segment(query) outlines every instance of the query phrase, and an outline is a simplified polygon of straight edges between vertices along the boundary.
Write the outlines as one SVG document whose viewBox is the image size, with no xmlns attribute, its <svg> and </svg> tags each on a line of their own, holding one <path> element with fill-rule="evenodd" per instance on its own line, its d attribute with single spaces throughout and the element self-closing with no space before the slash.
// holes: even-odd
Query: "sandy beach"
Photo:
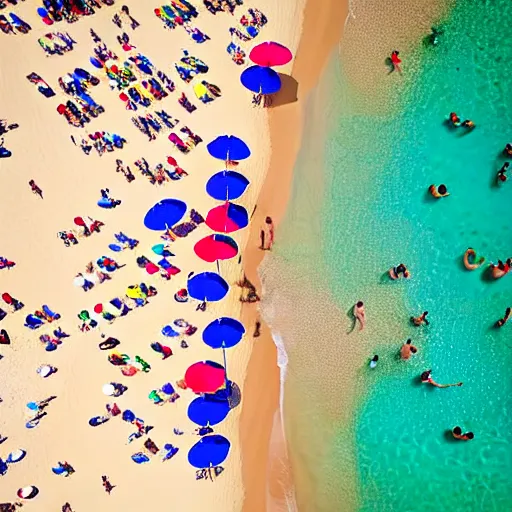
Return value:
<svg viewBox="0 0 512 512">
<path fill-rule="evenodd" d="M 0 445 L 2 458 L 19 447 L 28 453 L 23 461 L 9 467 L 0 487 L 0 502 L 14 502 L 19 487 L 35 485 L 40 494 L 25 505 L 28 510 L 57 510 L 68 501 L 74 510 L 167 510 L 170 503 L 175 509 L 259 510 L 264 489 L 267 446 L 277 398 L 278 374 L 267 355 L 273 353 L 266 329 L 255 343 L 252 337 L 258 306 L 241 307 L 237 282 L 246 271 L 251 280 L 261 252 L 251 252 L 265 214 L 274 216 L 276 223 L 283 209 L 264 187 L 265 178 L 278 174 L 272 169 L 282 164 L 283 184 L 288 182 L 292 166 L 273 159 L 286 153 L 298 147 L 298 132 L 292 146 L 277 151 L 284 139 L 274 138 L 280 123 L 299 118 L 301 105 L 314 81 L 309 70 L 298 71 L 299 59 L 279 69 L 282 74 L 292 74 L 299 83 L 307 73 L 313 81 L 298 88 L 298 102 L 268 111 L 251 107 L 251 95 L 239 83 L 240 70 L 225 51 L 230 41 L 229 28 L 236 20 L 225 12 L 213 16 L 198 4 L 200 15 L 193 23 L 212 39 L 201 45 L 195 44 L 181 27 L 169 32 L 152 12 L 156 5 L 146 6 L 127 0 L 131 14 L 141 25 L 135 30 L 126 29 L 134 46 L 175 81 L 177 89 L 159 105 L 204 140 L 186 156 L 179 153 L 163 134 L 150 143 L 130 122 L 131 114 L 110 88 L 104 75 L 89 65 L 93 44 L 88 31 L 92 28 L 118 56 L 124 53 L 115 38 L 121 31 L 110 21 L 122 4 L 106 7 L 72 25 L 61 22 L 54 29 L 69 32 L 77 44 L 69 54 L 47 57 L 36 40 L 50 30 L 37 16 L 35 3 L 26 2 L 12 9 L 33 28 L 27 35 L 4 35 L 0 55 L 1 117 L 21 127 L 5 135 L 5 145 L 13 155 L 0 161 L 1 214 L 6 221 L 0 227 L 1 255 L 16 262 L 15 268 L 0 271 L 1 290 L 24 302 L 24 310 L 8 314 L 1 326 L 10 334 L 11 344 L 1 346 L 0 434 L 8 439 Z M 197 312 L 195 303 L 177 304 L 172 295 L 186 285 L 188 272 L 215 271 L 215 265 L 202 262 L 193 252 L 194 243 L 212 232 L 205 225 L 172 244 L 172 263 L 182 271 L 168 281 L 149 275 L 135 264 L 137 256 L 151 257 L 151 246 L 160 242 L 159 233 L 147 230 L 142 221 L 147 210 L 162 198 L 178 198 L 204 215 L 217 203 L 204 192 L 209 176 L 223 169 L 223 163 L 209 156 L 205 147 L 216 135 L 236 134 L 248 144 L 253 155 L 238 167 L 252 183 L 239 202 L 251 213 L 257 205 L 252 228 L 233 233 L 243 257 L 220 263 L 220 272 L 232 287 L 226 299 Z M 231 449 L 222 474 L 213 482 L 195 481 L 195 471 L 187 461 L 187 450 L 200 439 L 192 433 L 197 426 L 187 418 L 187 409 L 195 394 L 180 390 L 181 399 L 157 408 L 146 396 L 166 382 L 176 383 L 192 363 L 208 359 L 223 363 L 222 354 L 201 342 L 202 328 L 219 316 L 241 317 L 247 330 L 243 341 L 227 353 L 229 378 L 241 387 L 242 401 L 214 431 L 230 439 Z M 166 463 L 155 456 L 148 465 L 136 466 L 129 457 L 142 449 L 142 440 L 126 443 L 132 428 L 117 417 L 98 427 L 89 427 L 88 419 L 105 413 L 105 404 L 112 401 L 101 392 L 103 384 L 113 381 L 123 383 L 129 389 L 115 401 L 122 410 L 129 409 L 154 428 L 149 436 L 161 448 L 167 442 L 179 447 L 179 453 Z M 101 83 L 90 92 L 106 111 L 83 129 L 70 127 L 55 109 L 65 97 L 57 83 L 59 77 L 81 66 L 101 78 Z M 250 6 L 260 9 L 269 20 L 255 41 L 242 44 L 247 51 L 257 42 L 275 39 L 296 52 L 299 44 L 303 3 L 292 1 L 278 3 L 263 0 L 236 8 L 237 20 Z M 126 287 L 143 281 L 159 290 L 146 306 L 88 332 L 79 332 L 79 312 L 124 294 Z M 180 80 L 172 64 L 182 57 L 182 48 L 206 62 L 210 68 L 204 78 L 221 89 L 223 96 L 205 106 L 195 99 L 191 87 Z M 125 378 L 98 347 L 103 335 L 121 340 L 118 351 L 149 361 L 152 371 Z M 85 292 L 72 281 L 88 262 L 105 255 L 113 256 L 122 267 L 112 274 L 112 279 Z M 69 140 L 72 134 L 78 141 L 86 132 L 98 131 L 116 132 L 129 141 L 124 149 L 100 156 L 93 151 L 87 156 Z M 170 156 L 189 174 L 182 180 L 154 186 L 132 166 L 134 161 L 143 157 L 153 166 Z M 100 232 L 79 240 L 78 246 L 65 247 L 56 233 L 72 228 L 75 216 L 90 216 L 105 223 Z M 185 348 L 159 334 L 163 326 L 181 318 L 198 328 Z M 61 319 L 34 332 L 22 326 L 24 317 L 44 304 L 61 315 Z M 35 429 L 26 429 L 26 403 L 56 396 L 45 411 L 49 412 Z M 38 336 L 51 333 L 57 324 L 70 335 L 54 353 L 46 352 Z M 108 247 L 120 231 L 140 241 L 136 248 L 111 255 Z M 25 76 L 36 71 L 58 94 L 53 98 L 44 98 Z M 114 210 L 101 210 L 96 204 L 104 187 L 123 204 Z M 68 461 L 77 472 L 68 478 L 55 476 L 50 469 L 60 461 Z M 115 170 L 117 157 L 130 166 L 137 179 L 130 184 Z M 175 354 L 165 361 L 149 347 L 155 341 L 170 345 Z M 177 102 L 182 91 L 199 107 L 189 115 Z M 43 380 L 35 371 L 42 364 L 54 365 L 59 372 Z M 103 492 L 100 476 L 107 474 L 115 487 L 110 496 Z M 43 191 L 44 200 L 31 192 L 28 183 L 32 178 Z M 173 427 L 186 432 L 180 437 L 173 435 Z"/>
</svg>

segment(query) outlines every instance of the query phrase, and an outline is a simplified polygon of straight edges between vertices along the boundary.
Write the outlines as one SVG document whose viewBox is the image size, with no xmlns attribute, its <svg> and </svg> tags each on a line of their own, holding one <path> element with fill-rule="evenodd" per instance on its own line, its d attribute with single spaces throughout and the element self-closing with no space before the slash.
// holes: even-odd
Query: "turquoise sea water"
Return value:
<svg viewBox="0 0 512 512">
<path fill-rule="evenodd" d="M 289 358 L 285 409 L 287 429 L 295 474 L 301 475 L 296 497 L 302 510 L 423 511 L 510 511 L 512 504 L 512 324 L 494 330 L 493 324 L 512 303 L 512 276 L 489 282 L 483 269 L 468 273 L 462 266 L 462 255 L 469 246 L 492 262 L 512 256 L 512 180 L 496 188 L 494 176 L 505 160 L 500 153 L 506 143 L 512 141 L 512 82 L 509 77 L 512 58 L 512 40 L 504 22 L 512 16 L 512 3 L 502 0 L 491 2 L 459 0 L 441 22 L 445 32 L 437 48 L 426 48 L 419 40 L 414 53 L 403 57 L 404 77 L 389 76 L 395 85 L 389 97 L 394 103 L 387 114 L 369 115 L 367 109 L 357 109 L 342 66 L 328 80 L 335 80 L 334 95 L 337 115 L 327 139 L 322 173 L 321 204 L 312 200 L 311 167 L 305 169 L 305 148 L 296 172 L 292 201 L 277 238 L 276 253 L 263 271 L 271 323 L 281 316 L 295 315 L 296 333 L 288 332 L 282 320 L 279 329 Z M 329 295 L 341 314 L 361 298 L 367 306 L 368 330 L 345 337 L 340 349 L 335 326 L 323 337 L 298 339 L 297 331 L 306 332 L 312 309 L 299 312 L 304 303 L 298 295 L 293 308 L 278 303 L 284 276 L 317 272 L 322 267 L 318 291 Z M 336 360 L 352 358 L 358 366 L 350 380 L 357 402 L 353 403 L 336 393 Z M 472 133 L 448 129 L 443 122 L 451 111 L 474 121 L 478 127 Z M 465 382 L 461 388 L 437 389 L 420 384 L 419 374 L 429 368 L 438 382 Z M 409 281 L 391 282 L 384 276 L 389 267 L 404 262 L 413 274 Z M 413 361 L 398 361 L 397 351 L 408 336 L 420 350 Z M 446 183 L 451 196 L 435 202 L 425 193 L 430 184 Z M 476 434 L 472 442 L 454 442 L 448 432 L 455 424 Z M 407 319 L 428 309 L 431 326 L 423 328 L 412 327 Z M 371 372 L 365 364 L 374 353 L 380 356 L 379 366 Z M 308 435 L 316 438 L 306 448 L 304 442 Z M 331 379 L 330 389 L 317 383 Z M 350 407 L 348 419 L 338 411 Z M 306 482 L 312 496 L 304 497 Z M 313 229 L 315 238 L 303 235 Z M 355 474 L 353 486 L 345 484 Z"/>
</svg>

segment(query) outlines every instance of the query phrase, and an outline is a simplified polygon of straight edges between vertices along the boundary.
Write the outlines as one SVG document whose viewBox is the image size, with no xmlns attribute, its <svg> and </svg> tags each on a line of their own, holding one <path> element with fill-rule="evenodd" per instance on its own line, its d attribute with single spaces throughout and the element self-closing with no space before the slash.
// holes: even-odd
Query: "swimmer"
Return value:
<svg viewBox="0 0 512 512">
<path fill-rule="evenodd" d="M 393 66 L 393 70 L 397 70 L 400 74 L 402 71 L 400 65 L 402 61 L 399 57 L 399 51 L 396 50 L 392 52 L 391 57 L 391 62 Z"/>
<path fill-rule="evenodd" d="M 505 263 L 504 263 L 500 260 L 498 260 L 498 264 L 496 265 L 491 263 L 490 266 L 493 278 L 496 279 L 500 278 L 507 274 L 510 271 L 512 263 L 512 259 L 511 258 L 507 259 Z"/>
<path fill-rule="evenodd" d="M 476 126 L 474 122 L 470 120 L 466 120 L 462 122 L 461 126 L 462 126 L 468 129 L 468 131 L 471 131 L 476 128 Z"/>
<path fill-rule="evenodd" d="M 439 388 L 445 388 L 452 387 L 456 386 L 459 387 L 463 385 L 463 382 L 460 382 L 452 384 L 440 384 L 434 381 L 431 376 L 432 370 L 427 370 L 422 373 L 420 378 L 422 383 L 427 383 Z"/>
<path fill-rule="evenodd" d="M 511 315 L 511 311 L 512 311 L 511 307 L 507 307 L 505 312 L 505 316 L 497 321 L 495 325 L 498 327 L 498 328 L 503 326 L 509 319 Z"/>
<path fill-rule="evenodd" d="M 360 329 L 358 330 L 363 330 L 365 326 L 366 321 L 364 304 L 362 301 L 358 301 L 354 306 L 353 311 L 353 313 L 360 325 Z"/>
<path fill-rule="evenodd" d="M 497 174 L 496 178 L 498 183 L 507 181 L 506 171 L 508 170 L 510 163 L 511 162 L 505 162 L 501 168 L 497 173 Z"/>
<path fill-rule="evenodd" d="M 400 264 L 396 267 L 392 267 L 389 271 L 389 275 L 392 280 L 396 280 L 400 278 L 402 275 L 405 279 L 410 277 L 410 273 L 406 267 L 402 262 L 401 264 Z"/>
<path fill-rule="evenodd" d="M 452 434 L 455 439 L 459 440 L 463 440 L 468 441 L 466 440 L 471 440 L 474 438 L 474 434 L 472 432 L 462 433 L 462 429 L 458 426 L 457 426 L 452 429 Z"/>
<path fill-rule="evenodd" d="M 436 198 L 440 198 L 445 197 L 450 195 L 447 190 L 447 189 L 446 185 L 442 184 L 440 184 L 437 188 L 434 184 L 429 187 L 429 191 L 432 195 L 432 196 Z"/>
<path fill-rule="evenodd" d="M 412 340 L 408 339 L 405 344 L 403 344 L 400 351 L 400 355 L 401 359 L 405 360 L 409 360 L 410 359 L 412 355 L 416 354 L 418 350 L 416 346 L 412 345 Z"/>
<path fill-rule="evenodd" d="M 468 248 L 464 254 L 463 260 L 465 268 L 468 270 L 474 270 L 478 268 L 482 265 L 486 258 L 482 257 L 478 258 L 474 249 Z"/>
<path fill-rule="evenodd" d="M 512 156 L 512 144 L 508 143 L 505 147 L 503 151 L 503 153 L 507 155 Z"/>
<path fill-rule="evenodd" d="M 458 127 L 461 125 L 461 121 L 457 114 L 455 112 L 451 112 L 450 115 L 450 120 L 452 124 L 454 127 Z"/>
<path fill-rule="evenodd" d="M 373 369 L 377 366 L 378 359 L 379 361 L 379 357 L 378 355 L 374 355 L 372 359 L 370 361 L 369 366 L 372 370 Z"/>
<path fill-rule="evenodd" d="M 414 325 L 418 326 L 425 325 L 429 325 L 429 321 L 427 319 L 428 311 L 424 311 L 419 317 L 411 317 L 411 321 Z"/>
</svg>

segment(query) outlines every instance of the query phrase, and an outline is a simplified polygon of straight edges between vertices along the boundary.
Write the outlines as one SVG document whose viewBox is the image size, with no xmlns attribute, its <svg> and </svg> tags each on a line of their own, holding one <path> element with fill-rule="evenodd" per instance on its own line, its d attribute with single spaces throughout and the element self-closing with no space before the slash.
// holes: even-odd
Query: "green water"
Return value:
<svg viewBox="0 0 512 512">
<path fill-rule="evenodd" d="M 295 410 L 295 421 L 321 422 L 322 409 L 339 433 L 324 448 L 328 458 L 302 452 L 295 457 L 318 465 L 307 473 L 320 502 L 330 494 L 330 505 L 314 505 L 309 510 L 347 511 L 342 494 L 332 488 L 342 488 L 348 472 L 355 472 L 358 511 L 509 511 L 512 507 L 512 324 L 495 330 L 493 324 L 512 303 L 512 275 L 497 281 L 486 280 L 484 270 L 469 272 L 462 267 L 462 253 L 471 246 L 492 262 L 512 256 L 512 180 L 497 188 L 493 178 L 504 161 L 501 152 L 505 144 L 512 141 L 512 40 L 507 27 L 512 15 L 512 3 L 507 0 L 483 1 L 459 0 L 442 23 L 445 31 L 438 48 L 426 48 L 419 41 L 415 53 L 404 58 L 404 75 L 400 82 L 394 75 L 396 107 L 387 115 L 367 115 L 356 109 L 341 67 L 336 77 L 335 96 L 340 113 L 326 144 L 321 208 L 308 203 L 308 183 L 303 170 L 298 169 L 290 209 L 277 237 L 281 240 L 275 259 L 284 268 L 307 269 L 307 262 L 322 260 L 323 275 L 341 311 L 345 311 L 360 298 L 367 304 L 368 330 L 358 338 L 369 355 L 380 354 L 379 366 L 372 372 L 362 364 L 354 384 L 359 399 L 351 422 L 337 427 L 330 406 L 343 399 L 329 392 L 317 401 L 314 420 Z M 280 331 L 289 354 L 288 372 L 297 384 L 306 372 L 322 380 L 321 363 L 305 361 L 310 345 L 300 346 Z M 442 123 L 451 111 L 474 121 L 478 126 L 472 133 L 449 129 Z M 418 375 L 429 368 L 438 382 L 465 382 L 462 388 L 437 389 L 420 384 Z M 388 268 L 402 262 L 413 272 L 409 281 L 391 282 L 384 276 Z M 408 336 L 421 349 L 413 361 L 397 361 L 397 351 Z M 475 433 L 474 441 L 454 443 L 448 432 L 456 424 Z M 308 211 L 319 217 L 316 243 L 303 236 Z M 431 183 L 446 183 L 451 197 L 435 201 L 425 193 Z M 415 329 L 407 319 L 428 309 L 431 326 Z M 295 432 L 291 445 L 301 436 Z"/>
</svg>

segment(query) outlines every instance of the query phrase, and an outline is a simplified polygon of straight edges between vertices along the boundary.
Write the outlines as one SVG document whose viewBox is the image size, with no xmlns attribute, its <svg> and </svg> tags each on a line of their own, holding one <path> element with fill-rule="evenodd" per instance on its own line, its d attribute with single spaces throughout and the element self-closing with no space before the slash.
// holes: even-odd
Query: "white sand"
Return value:
<svg viewBox="0 0 512 512">
<path fill-rule="evenodd" d="M 208 178 L 223 166 L 208 155 L 204 146 L 218 134 L 237 134 L 249 144 L 253 156 L 238 167 L 253 184 L 239 201 L 251 213 L 268 168 L 270 144 L 265 111 L 251 107 L 251 95 L 239 83 L 240 68 L 233 63 L 225 50 L 230 40 L 228 29 L 235 20 L 226 12 L 213 16 L 200 7 L 201 14 L 193 23 L 213 39 L 202 45 L 195 44 L 182 29 L 167 32 L 152 10 L 159 5 L 126 0 L 141 27 L 134 32 L 126 29 L 137 49 L 175 80 L 178 90 L 156 106 L 176 117 L 204 139 L 204 143 L 187 155 L 180 154 L 164 136 L 151 143 L 130 122 L 131 114 L 104 82 L 90 92 L 107 111 L 88 125 L 89 131 L 103 130 L 120 133 L 130 142 L 124 149 L 99 157 L 94 151 L 87 157 L 69 141 L 72 133 L 78 141 L 82 131 L 69 126 L 55 109 L 64 97 L 57 85 L 57 78 L 79 66 L 94 71 L 88 62 L 94 45 L 88 33 L 91 26 L 120 57 L 123 53 L 115 38 L 120 32 L 110 20 L 122 2 L 74 24 L 59 23 L 50 28 L 42 24 L 35 12 L 40 3 L 29 1 L 13 9 L 34 28 L 28 35 L 0 36 L 0 116 L 21 126 L 5 136 L 6 145 L 13 153 L 12 158 L 0 160 L 0 254 L 17 262 L 15 269 L 0 271 L 0 292 L 6 291 L 25 303 L 25 310 L 10 315 L 0 323 L 11 334 L 11 346 L 1 346 L 0 377 L 0 434 L 9 438 L 0 447 L 0 457 L 20 447 L 28 451 L 24 461 L 12 466 L 0 482 L 0 502 L 15 501 L 18 487 L 36 484 L 41 494 L 26 506 L 27 510 L 56 511 L 68 500 L 75 511 L 110 510 L 241 510 L 243 495 L 237 422 L 243 403 L 215 431 L 229 438 L 233 445 L 223 473 L 214 483 L 195 480 L 195 471 L 187 462 L 187 451 L 199 438 L 190 434 L 196 426 L 187 419 L 187 406 L 195 396 L 184 390 L 178 403 L 156 407 L 146 395 L 166 382 L 180 380 L 189 364 L 206 358 L 222 362 L 222 354 L 201 343 L 201 329 L 219 315 L 239 316 L 238 290 L 234 288 L 226 300 L 197 314 L 193 304 L 177 304 L 171 297 L 184 285 L 189 271 L 214 270 L 216 265 L 204 263 L 192 253 L 194 243 L 211 232 L 205 225 L 173 244 L 174 262 L 183 271 L 169 282 L 148 276 L 134 264 L 137 255 L 151 256 L 150 247 L 159 241 L 159 235 L 143 227 L 143 215 L 155 202 L 166 197 L 180 198 L 204 215 L 217 203 L 207 196 L 204 186 Z M 90 417 L 103 414 L 107 401 L 101 390 L 104 382 L 119 381 L 130 387 L 123 397 L 116 400 L 121 409 L 129 408 L 155 428 L 149 435 L 161 449 L 169 441 L 181 449 L 173 459 L 163 463 L 155 457 L 150 464 L 139 466 L 130 461 L 130 455 L 142 449 L 143 438 L 127 446 L 132 427 L 118 418 L 94 429 L 87 424 Z M 142 281 L 155 285 L 160 293 L 145 307 L 85 335 L 78 331 L 78 311 L 123 294 L 126 286 Z M 251 6 L 261 9 L 270 20 L 255 42 L 275 39 L 295 49 L 299 40 L 302 2 L 261 0 L 237 9 L 235 19 Z M 113 279 L 85 293 L 71 283 L 87 262 L 109 252 L 108 245 L 119 230 L 141 241 L 138 249 L 116 255 L 117 260 L 128 265 L 114 273 Z M 211 67 L 204 79 L 222 88 L 222 98 L 203 106 L 174 71 L 173 62 L 181 58 L 184 47 Z M 55 324 L 32 332 L 23 326 L 24 316 L 46 304 L 63 316 L 58 325 L 72 334 L 55 353 L 46 353 L 38 339 Z M 106 360 L 108 352 L 99 351 L 100 332 L 120 339 L 120 352 L 143 357 L 153 365 L 150 373 L 127 378 Z M 154 187 L 136 171 L 133 161 L 144 156 L 151 165 L 165 161 L 171 154 L 190 175 L 181 181 Z M 89 215 L 106 223 L 101 233 L 80 241 L 79 245 L 66 249 L 55 233 L 73 227 L 73 217 Z M 51 30 L 68 31 L 78 43 L 73 51 L 61 56 L 47 57 L 37 43 L 38 37 Z M 229 377 L 242 386 L 251 349 L 253 325 L 246 325 L 248 333 L 241 344 L 228 352 Z M 162 326 L 182 317 L 199 328 L 186 349 L 160 335 Z M 25 429 L 25 403 L 56 395 L 40 425 L 34 430 Z M 25 77 L 32 71 L 39 73 L 57 92 L 57 98 L 45 99 Z M 124 204 L 109 212 L 96 207 L 100 189 L 106 187 Z M 232 285 L 239 277 L 241 268 L 235 260 L 221 263 L 221 272 Z M 77 471 L 68 479 L 51 474 L 51 466 L 66 459 Z M 129 164 L 137 179 L 129 185 L 115 170 L 116 157 Z M 164 361 L 148 345 L 158 340 L 172 347 L 176 355 Z M 184 91 L 199 109 L 191 115 L 177 104 L 178 92 Z M 44 362 L 58 367 L 58 374 L 41 380 L 35 369 Z M 101 474 L 107 474 L 116 487 L 109 497 L 101 486 Z M 32 194 L 27 182 L 32 178 L 44 191 L 44 201 Z M 248 230 L 233 234 L 240 247 L 244 247 Z M 174 426 L 187 432 L 178 438 L 172 432 Z M 292 62 L 278 71 L 289 72 Z"/>
</svg>

